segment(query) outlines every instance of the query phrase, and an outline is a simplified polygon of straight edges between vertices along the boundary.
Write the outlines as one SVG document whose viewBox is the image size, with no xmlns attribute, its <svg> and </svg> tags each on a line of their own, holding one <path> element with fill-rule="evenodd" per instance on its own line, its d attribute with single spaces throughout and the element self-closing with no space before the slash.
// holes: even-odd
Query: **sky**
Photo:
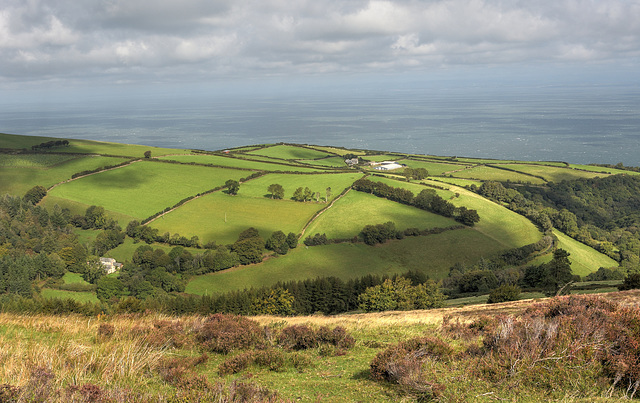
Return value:
<svg viewBox="0 0 640 403">
<path fill-rule="evenodd" d="M 498 81 L 507 77 L 562 80 L 579 78 L 594 83 L 621 80 L 635 81 L 640 59 L 640 0 L 294 0 L 1 0 L 0 5 L 0 91 L 13 98 L 51 94 L 72 94 L 76 91 L 136 91 L 140 89 L 195 89 L 208 86 L 249 91 L 253 88 L 268 91 L 273 87 L 340 85 L 360 80 L 379 83 L 403 81 L 407 76 L 419 81 L 449 77 L 479 80 L 489 76 Z"/>
</svg>

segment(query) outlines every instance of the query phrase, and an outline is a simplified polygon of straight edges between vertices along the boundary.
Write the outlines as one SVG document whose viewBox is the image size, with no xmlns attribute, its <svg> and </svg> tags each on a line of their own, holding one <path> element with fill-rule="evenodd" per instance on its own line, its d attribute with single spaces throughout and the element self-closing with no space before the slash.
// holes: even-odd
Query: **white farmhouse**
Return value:
<svg viewBox="0 0 640 403">
<path fill-rule="evenodd" d="M 123 266 L 122 263 L 118 263 L 115 259 L 111 258 L 107 258 L 101 257 L 100 262 L 104 267 L 106 274 L 110 274 L 115 272 L 121 268 Z"/>
</svg>

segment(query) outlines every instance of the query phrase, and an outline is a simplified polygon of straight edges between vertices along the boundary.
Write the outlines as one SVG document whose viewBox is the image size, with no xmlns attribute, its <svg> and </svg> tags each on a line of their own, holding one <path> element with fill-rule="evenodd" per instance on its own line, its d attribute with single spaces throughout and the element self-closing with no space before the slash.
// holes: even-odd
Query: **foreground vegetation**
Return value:
<svg viewBox="0 0 640 403">
<path fill-rule="evenodd" d="M 0 314 L 1 336 L 0 395 L 4 401 L 90 401 L 113 402 L 174 401 L 429 401 L 468 401 L 491 402 L 497 400 L 541 402 L 546 401 L 616 401 L 637 396 L 638 370 L 635 360 L 639 332 L 634 324 L 640 319 L 638 309 L 624 307 L 637 304 L 638 292 L 630 290 L 601 297 L 563 297 L 541 302 L 526 301 L 459 308 L 333 316 L 276 317 L 272 316 L 242 317 L 227 315 L 173 317 L 157 314 L 104 316 L 92 319 L 75 315 L 63 316 Z"/>
</svg>

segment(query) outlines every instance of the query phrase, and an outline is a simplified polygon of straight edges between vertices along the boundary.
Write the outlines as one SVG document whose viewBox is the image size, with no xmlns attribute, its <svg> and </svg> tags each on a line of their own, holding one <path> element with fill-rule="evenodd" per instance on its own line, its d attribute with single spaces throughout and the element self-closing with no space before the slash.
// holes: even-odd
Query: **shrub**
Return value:
<svg viewBox="0 0 640 403">
<path fill-rule="evenodd" d="M 285 348 L 295 350 L 307 349 L 316 347 L 318 344 L 315 331 L 311 327 L 304 325 L 292 325 L 284 328 L 280 333 L 278 339 L 279 344 Z"/>
<path fill-rule="evenodd" d="M 453 349 L 444 341 L 430 337 L 419 337 L 402 342 L 379 353 L 370 364 L 370 374 L 374 380 L 383 381 L 388 381 L 399 384 L 406 393 L 416 396 L 419 401 L 431 400 L 439 397 L 445 389 L 445 386 L 435 381 L 428 380 L 423 368 L 426 361 L 447 359 L 453 354 Z"/>
<path fill-rule="evenodd" d="M 257 322 L 237 315 L 219 314 L 215 314 L 208 317 L 205 322 L 196 334 L 196 340 L 200 343 L 202 347 L 210 351 L 228 354 L 231 350 L 259 347 L 257 348 L 261 348 L 265 346 L 266 342 L 265 332 Z"/>
<path fill-rule="evenodd" d="M 104 339 L 109 339 L 114 334 L 115 330 L 114 326 L 108 323 L 101 323 L 98 328 L 97 334 L 99 338 Z"/>
<path fill-rule="evenodd" d="M 520 286 L 505 284 L 491 291 L 487 303 L 491 304 L 496 303 L 512 301 L 517 301 L 521 292 Z"/>
<path fill-rule="evenodd" d="M 385 380 L 387 381 L 398 382 L 398 375 L 399 367 L 406 366 L 413 366 L 423 360 L 427 357 L 438 359 L 447 359 L 452 355 L 453 349 L 445 342 L 439 339 L 428 337 L 418 337 L 401 342 L 379 353 L 370 364 L 370 373 L 373 379 L 381 381 Z"/>
</svg>

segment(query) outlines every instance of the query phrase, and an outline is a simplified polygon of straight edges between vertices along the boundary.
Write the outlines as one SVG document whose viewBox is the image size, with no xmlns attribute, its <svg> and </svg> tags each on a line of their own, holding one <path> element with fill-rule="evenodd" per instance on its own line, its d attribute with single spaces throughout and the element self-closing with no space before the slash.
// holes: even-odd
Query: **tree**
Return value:
<svg viewBox="0 0 640 403">
<path fill-rule="evenodd" d="M 521 291 L 520 287 L 514 285 L 504 284 L 491 291 L 491 292 L 487 301 L 488 304 L 496 303 L 512 301 L 518 301 Z"/>
<path fill-rule="evenodd" d="M 83 279 L 88 282 L 92 284 L 96 284 L 99 279 L 105 276 L 105 272 L 104 267 L 98 259 L 92 258 L 87 263 L 87 267 L 85 271 L 82 275 Z"/>
<path fill-rule="evenodd" d="M 123 293 L 124 287 L 122 283 L 119 279 L 112 277 L 103 277 L 97 281 L 96 286 L 96 292 L 98 299 L 104 302 L 109 300 L 114 297 L 116 298 L 120 297 Z"/>
<path fill-rule="evenodd" d="M 566 250 L 558 248 L 554 252 L 553 260 L 545 265 L 547 271 L 547 275 L 545 281 L 547 287 L 551 290 L 556 291 L 566 284 L 572 281 L 573 277 L 571 270 L 571 264 L 568 258 L 570 254 Z"/>
<path fill-rule="evenodd" d="M 328 202 L 330 198 L 332 193 L 331 194 L 332 190 L 331 187 L 327 187 L 326 190 L 326 200 L 324 201 Z"/>
<path fill-rule="evenodd" d="M 287 235 L 287 237 L 286 241 L 289 247 L 289 249 L 293 249 L 297 247 L 298 243 L 298 236 L 295 234 L 291 232 Z"/>
<path fill-rule="evenodd" d="M 151 156 L 151 152 L 152 151 L 148 150 L 144 152 L 144 158 L 149 159 Z"/>
<path fill-rule="evenodd" d="M 313 192 L 307 187 L 305 187 L 303 195 L 303 201 L 308 201 L 312 200 L 313 194 Z"/>
<path fill-rule="evenodd" d="M 252 305 L 252 309 L 255 314 L 274 315 L 288 316 L 296 314 L 293 308 L 294 298 L 289 291 L 282 288 L 271 289 L 269 293 L 260 298 L 254 298 Z"/>
<path fill-rule="evenodd" d="M 230 179 L 225 182 L 225 186 L 227 189 L 228 194 L 233 195 L 237 195 L 240 185 L 238 181 L 231 179 Z"/>
<path fill-rule="evenodd" d="M 104 227 L 107 221 L 107 216 L 106 218 L 104 207 L 92 205 L 93 206 L 88 207 L 85 213 L 85 218 L 90 228 L 94 228 L 99 229 Z"/>
<path fill-rule="evenodd" d="M 267 191 L 271 194 L 271 198 L 274 199 L 282 199 L 284 196 L 284 188 L 279 184 L 272 184 L 270 185 L 269 185 Z"/>
<path fill-rule="evenodd" d="M 304 201 L 304 190 L 302 187 L 298 187 L 294 192 L 292 199 L 296 201 Z"/>
<path fill-rule="evenodd" d="M 279 254 L 284 255 L 288 252 L 289 248 L 287 241 L 287 236 L 283 232 L 278 230 L 272 233 L 271 237 L 267 240 L 265 245 L 266 249 L 272 250 Z"/>
<path fill-rule="evenodd" d="M 25 201 L 31 202 L 34 206 L 35 205 L 46 196 L 48 190 L 44 187 L 39 185 L 38 186 L 34 186 L 34 187 L 27 191 L 23 198 L 24 202 Z"/>
<path fill-rule="evenodd" d="M 395 310 L 427 309 L 441 307 L 445 298 L 444 294 L 442 293 L 440 285 L 432 280 L 428 280 L 423 284 L 412 286 L 411 281 L 403 277 L 397 277 L 394 279 L 387 279 L 381 284 L 366 289 L 358 298 L 359 308 L 368 312 L 376 311 Z"/>
</svg>

